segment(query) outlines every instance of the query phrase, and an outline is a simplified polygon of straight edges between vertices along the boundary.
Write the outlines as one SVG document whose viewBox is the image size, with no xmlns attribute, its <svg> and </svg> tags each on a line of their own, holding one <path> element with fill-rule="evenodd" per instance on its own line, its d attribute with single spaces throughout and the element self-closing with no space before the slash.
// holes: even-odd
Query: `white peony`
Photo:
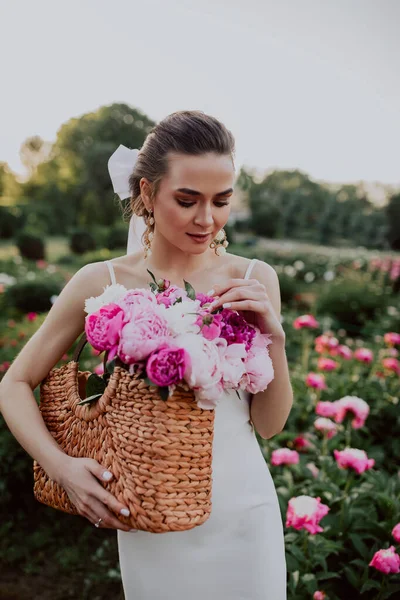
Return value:
<svg viewBox="0 0 400 600">
<path fill-rule="evenodd" d="M 172 335 L 175 336 L 186 333 L 192 334 L 196 334 L 200 332 L 200 326 L 196 325 L 197 315 L 200 305 L 200 300 L 184 300 L 166 308 L 163 304 L 159 305 L 162 312 L 162 316 L 167 322 Z"/>
<path fill-rule="evenodd" d="M 126 287 L 121 284 L 116 283 L 116 284 L 107 285 L 104 289 L 103 293 L 96 297 L 90 297 L 85 300 L 85 305 L 84 309 L 87 314 L 92 314 L 96 312 L 103 306 L 110 303 L 117 303 L 126 293 L 128 291 Z"/>
</svg>

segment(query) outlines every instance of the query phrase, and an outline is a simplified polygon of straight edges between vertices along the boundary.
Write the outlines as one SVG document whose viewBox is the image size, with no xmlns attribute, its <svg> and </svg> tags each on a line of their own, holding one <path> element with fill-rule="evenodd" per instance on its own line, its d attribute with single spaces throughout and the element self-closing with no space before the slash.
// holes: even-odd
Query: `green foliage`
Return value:
<svg viewBox="0 0 400 600">
<path fill-rule="evenodd" d="M 395 250 L 400 250 L 400 193 L 392 195 L 386 208 L 386 212 L 388 223 L 388 239 L 391 247 Z"/>
<path fill-rule="evenodd" d="M 52 305 L 51 296 L 59 294 L 62 288 L 58 278 L 44 277 L 39 277 L 32 280 L 25 279 L 18 282 L 11 286 L 7 287 L 4 293 L 4 304 L 6 308 L 14 308 L 23 313 L 34 312 L 44 312 L 50 310 Z"/>
<path fill-rule="evenodd" d="M 15 243 L 22 257 L 32 260 L 40 260 L 45 259 L 45 244 L 43 238 L 36 234 L 27 231 L 23 231 L 16 235 Z"/>
<path fill-rule="evenodd" d="M 105 247 L 111 250 L 115 250 L 120 249 L 126 251 L 127 246 L 128 230 L 127 226 L 123 224 L 118 224 L 109 229 L 107 235 L 105 243 Z"/>
<path fill-rule="evenodd" d="M 322 291 L 317 301 L 316 309 L 319 314 L 327 314 L 331 316 L 335 319 L 335 326 L 345 328 L 350 334 L 359 334 L 365 324 L 374 319 L 383 311 L 387 302 L 387 297 L 381 287 L 373 283 L 346 278 L 344 279 L 339 279 Z"/>
<path fill-rule="evenodd" d="M 78 254 L 80 255 L 85 253 L 96 249 L 96 241 L 91 233 L 84 229 L 80 229 L 76 228 L 71 232 L 69 244 L 70 249 L 74 254 Z"/>
<path fill-rule="evenodd" d="M 23 223 L 23 219 L 21 215 L 21 211 L 17 207 L 13 206 L 10 207 L 0 206 L 0 239 L 10 239 L 16 235 L 18 230 L 22 227 Z"/>
</svg>

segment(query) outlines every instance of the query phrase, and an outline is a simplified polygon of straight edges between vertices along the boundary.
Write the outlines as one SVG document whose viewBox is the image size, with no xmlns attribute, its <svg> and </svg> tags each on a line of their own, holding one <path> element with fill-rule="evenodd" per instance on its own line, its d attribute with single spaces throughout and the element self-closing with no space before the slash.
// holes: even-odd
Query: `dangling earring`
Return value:
<svg viewBox="0 0 400 600">
<path fill-rule="evenodd" d="M 210 244 L 210 248 L 214 249 L 215 253 L 215 254 L 220 256 L 226 253 L 226 249 L 229 244 L 227 240 L 226 231 L 222 228 L 217 234 L 213 241 Z"/>
<path fill-rule="evenodd" d="M 152 254 L 151 247 L 151 243 L 154 237 L 153 228 L 155 221 L 152 215 L 152 211 L 149 211 L 149 215 L 145 216 L 147 227 L 143 235 L 144 241 L 144 256 L 146 260 Z"/>
</svg>

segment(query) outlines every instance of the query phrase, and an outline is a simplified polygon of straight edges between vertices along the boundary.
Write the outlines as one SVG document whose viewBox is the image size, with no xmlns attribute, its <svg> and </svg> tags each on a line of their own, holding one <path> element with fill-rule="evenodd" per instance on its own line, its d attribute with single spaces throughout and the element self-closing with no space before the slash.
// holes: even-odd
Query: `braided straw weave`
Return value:
<svg viewBox="0 0 400 600">
<path fill-rule="evenodd" d="M 133 528 L 158 533 L 191 529 L 204 523 L 211 515 L 212 477 L 212 451 L 215 411 L 199 409 L 192 392 L 178 387 L 167 401 L 162 400 L 155 386 L 149 386 L 136 374 L 132 375 L 124 368 L 116 365 L 102 396 L 88 404 L 77 405 L 84 398 L 86 381 L 91 373 L 79 371 L 79 355 L 87 339 L 83 337 L 75 352 L 73 360 L 59 368 L 54 368 L 41 383 L 39 408 L 48 429 L 57 442 L 69 456 L 93 458 L 115 475 L 110 482 L 102 482 L 103 486 L 130 509 L 130 516 L 126 517 L 116 514 L 117 519 Z M 38 501 L 67 513 L 79 514 L 62 487 L 50 478 L 38 463 L 34 460 L 34 496 Z"/>
</svg>

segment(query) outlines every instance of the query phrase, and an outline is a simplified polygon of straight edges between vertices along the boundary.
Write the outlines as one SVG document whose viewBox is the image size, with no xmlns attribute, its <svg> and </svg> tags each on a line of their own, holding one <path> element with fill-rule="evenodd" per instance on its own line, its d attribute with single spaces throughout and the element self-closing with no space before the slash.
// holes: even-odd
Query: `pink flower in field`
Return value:
<svg viewBox="0 0 400 600">
<path fill-rule="evenodd" d="M 320 417 L 315 420 L 314 425 L 315 429 L 325 434 L 328 439 L 332 438 L 337 432 L 337 426 L 334 422 L 327 418 L 323 417 Z"/>
<path fill-rule="evenodd" d="M 304 315 L 300 316 L 293 321 L 293 326 L 295 329 L 310 328 L 316 328 L 320 325 L 319 324 L 315 318 L 315 317 L 309 314 Z"/>
<path fill-rule="evenodd" d="M 366 348 L 358 348 L 354 353 L 354 358 L 360 362 L 363 362 L 369 364 L 373 361 L 373 352 L 370 350 Z"/>
<path fill-rule="evenodd" d="M 110 303 L 101 307 L 94 313 L 87 315 L 85 322 L 85 333 L 90 344 L 96 349 L 102 352 L 108 350 L 109 354 L 108 359 L 111 360 L 115 357 L 120 339 L 121 330 L 125 319 L 125 312 L 120 306 L 114 303 Z"/>
<path fill-rule="evenodd" d="M 326 595 L 323 591 L 319 590 L 317 590 L 313 595 L 313 600 L 324 600 L 326 599 Z"/>
<path fill-rule="evenodd" d="M 325 516 L 326 516 L 330 509 L 327 505 L 321 503 L 320 497 L 313 498 L 312 496 L 302 495 L 297 497 L 293 497 L 289 500 L 286 518 L 286 527 L 292 527 L 297 530 L 306 529 L 310 534 L 315 534 L 323 531 L 323 528 L 319 524 L 320 520 Z"/>
<path fill-rule="evenodd" d="M 400 344 L 400 334 L 395 332 L 389 332 L 385 334 L 384 335 L 384 341 L 387 345 L 391 346 L 398 345 Z"/>
<path fill-rule="evenodd" d="M 128 364 L 132 364 L 145 359 L 164 342 L 167 342 L 169 335 L 169 329 L 168 324 L 159 311 L 160 309 L 157 304 L 149 303 L 143 304 L 133 304 L 130 308 L 130 320 L 122 327 L 118 349 L 118 355 L 122 361 Z"/>
<path fill-rule="evenodd" d="M 352 358 L 353 354 L 352 350 L 346 345 L 339 345 L 337 349 L 337 354 L 346 360 L 350 360 Z"/>
<path fill-rule="evenodd" d="M 305 466 L 310 470 L 314 478 L 317 478 L 319 471 L 318 467 L 316 466 L 314 462 L 307 462 Z"/>
<path fill-rule="evenodd" d="M 319 374 L 311 372 L 307 375 L 305 382 L 308 387 L 311 387 L 317 389 L 327 389 L 327 386 L 325 382 L 325 378 L 323 374 Z"/>
<path fill-rule="evenodd" d="M 316 352 L 321 353 L 325 352 L 325 351 L 329 352 L 332 356 L 336 355 L 336 348 L 338 347 L 339 343 L 338 339 L 334 337 L 330 334 L 325 333 L 315 338 L 314 342 L 315 344 L 315 348 Z"/>
<path fill-rule="evenodd" d="M 280 448 L 273 451 L 271 457 L 271 464 L 275 466 L 281 465 L 285 465 L 298 464 L 299 462 L 299 456 L 298 452 L 294 450 L 290 450 L 289 448 Z"/>
<path fill-rule="evenodd" d="M 152 382 L 160 387 L 164 387 L 178 383 L 183 380 L 187 371 L 191 366 L 191 359 L 189 354 L 182 348 L 166 344 L 161 346 L 151 353 L 146 364 L 146 371 L 147 375 Z"/>
<path fill-rule="evenodd" d="M 400 556 L 396 553 L 394 545 L 389 547 L 390 548 L 378 550 L 374 555 L 369 565 L 386 574 L 393 573 L 395 574 L 400 572 Z"/>
<path fill-rule="evenodd" d="M 354 469 L 358 474 L 360 474 L 369 469 L 373 467 L 375 463 L 375 459 L 369 459 L 365 451 L 363 450 L 351 448 L 345 448 L 343 451 L 334 450 L 334 456 L 339 468 L 345 469 L 350 468 Z"/>
<path fill-rule="evenodd" d="M 342 423 L 345 418 L 347 413 L 352 413 L 355 418 L 351 421 L 352 428 L 357 429 L 363 427 L 370 411 L 369 405 L 362 399 L 355 396 L 346 396 L 335 402 L 336 410 L 335 421 L 338 423 Z"/>
<path fill-rule="evenodd" d="M 28 320 L 28 321 L 32 322 L 32 321 L 36 320 L 37 316 L 37 313 L 35 312 L 28 312 L 26 316 Z"/>
<path fill-rule="evenodd" d="M 300 435 L 295 438 L 292 443 L 295 450 L 299 452 L 305 452 L 309 449 L 313 447 L 313 444 L 309 441 L 305 435 L 300 434 Z"/>
<path fill-rule="evenodd" d="M 391 532 L 393 537 L 397 543 L 400 543 L 400 523 L 396 524 Z"/>
<path fill-rule="evenodd" d="M 389 357 L 390 358 L 383 358 L 382 360 L 382 364 L 385 370 L 398 374 L 399 376 L 400 374 L 400 363 L 398 359 Z"/>
<path fill-rule="evenodd" d="M 386 352 L 387 352 L 388 356 L 393 357 L 397 357 L 399 355 L 399 351 L 396 348 L 392 347 L 390 348 L 388 348 Z"/>
<path fill-rule="evenodd" d="M 103 363 L 99 363 L 94 369 L 94 373 L 98 375 L 102 375 L 104 372 L 104 368 Z"/>
<path fill-rule="evenodd" d="M 339 363 L 334 360 L 329 358 L 319 357 L 318 360 L 317 365 L 318 369 L 325 371 L 331 371 L 336 369 L 339 365 Z"/>
<path fill-rule="evenodd" d="M 337 409 L 336 404 L 336 402 L 324 401 L 319 401 L 316 406 L 316 414 L 322 417 L 327 417 L 331 418 L 336 416 Z"/>
</svg>

